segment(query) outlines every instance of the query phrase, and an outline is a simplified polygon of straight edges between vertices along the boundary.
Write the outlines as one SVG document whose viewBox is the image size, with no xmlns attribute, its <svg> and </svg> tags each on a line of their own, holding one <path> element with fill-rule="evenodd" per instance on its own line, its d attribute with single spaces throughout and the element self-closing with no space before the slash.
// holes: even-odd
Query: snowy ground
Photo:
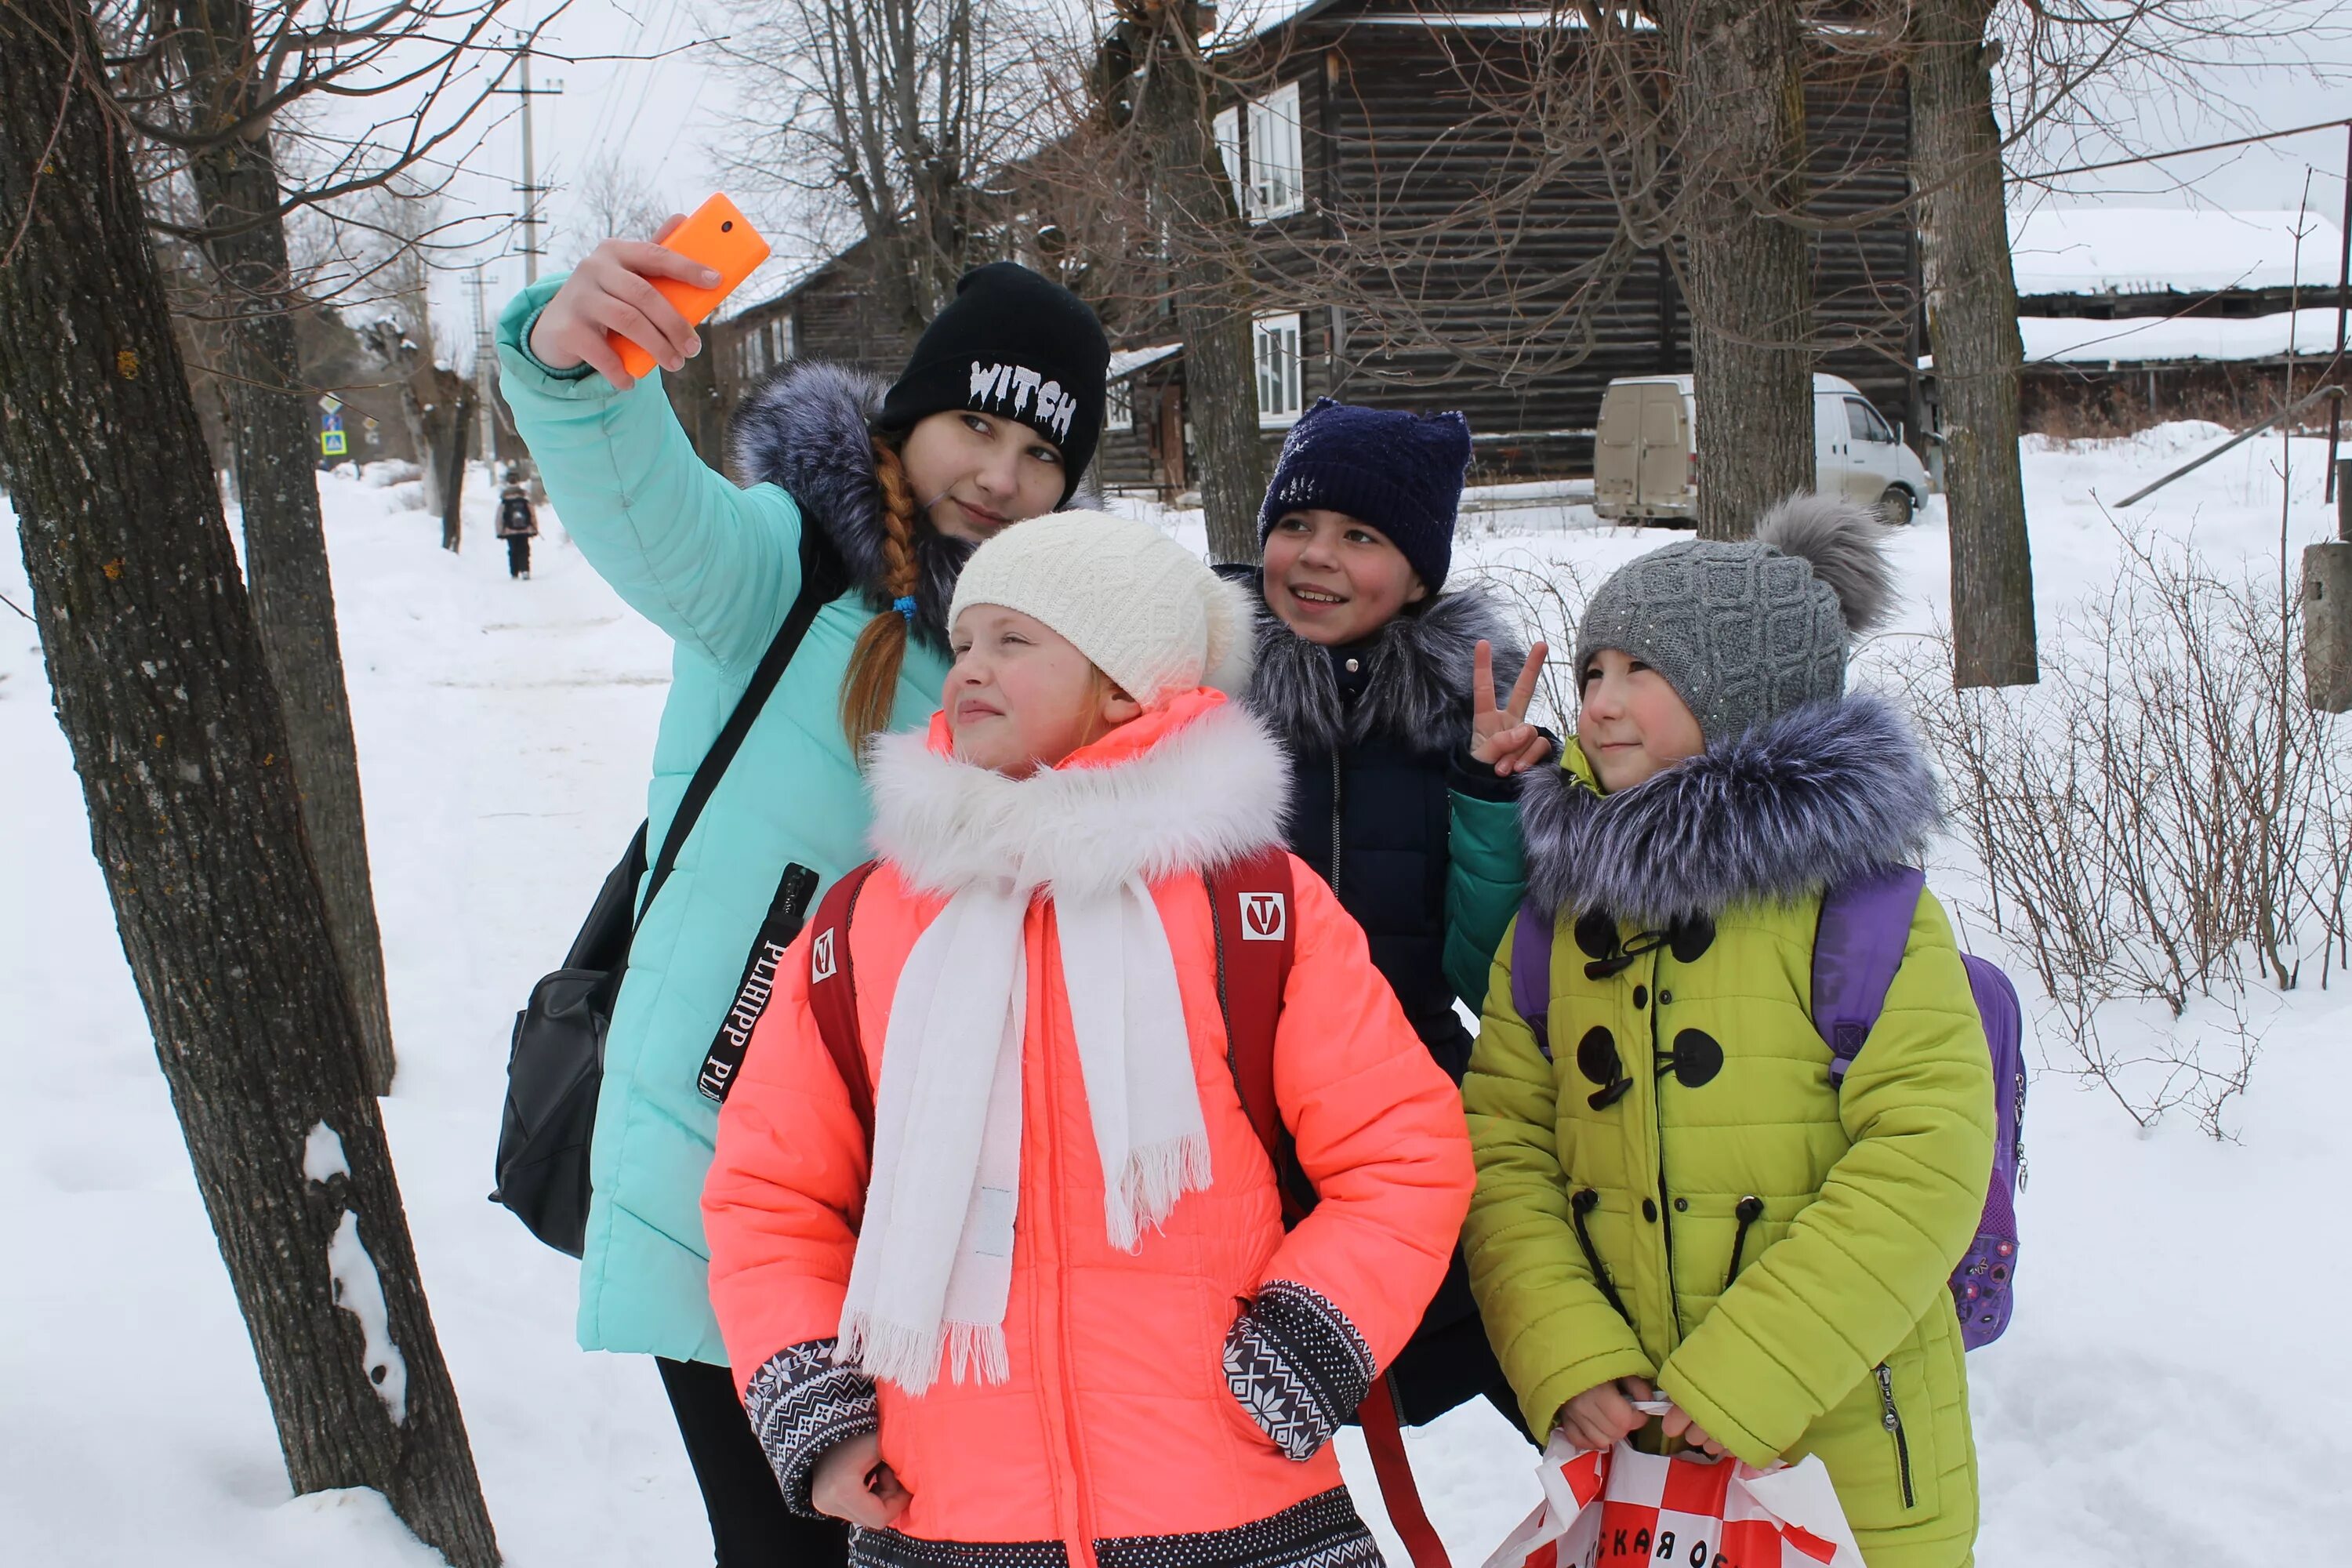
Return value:
<svg viewBox="0 0 2352 1568">
<path fill-rule="evenodd" d="M 403 493 L 331 475 L 324 488 L 403 1069 L 387 1114 L 412 1226 L 502 1545 L 518 1568 L 707 1563 L 700 1504 L 649 1364 L 572 1348 L 572 1268 L 485 1201 L 510 1010 L 560 951 L 640 813 L 646 761 L 667 678 L 665 639 L 625 611 L 551 525 L 530 584 L 509 583 L 478 481 L 467 551 L 451 557 Z M 290 1499 L 247 1342 L 196 1193 L 87 841 L 80 795 L 51 711 L 33 626 L 0 610 L 0 1554 L 11 1563 L 382 1568 L 433 1562 L 371 1493 Z M 2352 1288 L 2342 1203 L 2352 1011 L 2344 978 L 2290 997 L 2226 1145 L 2174 1124 L 2143 1137 L 2106 1101 L 2045 1075 L 2032 1105 L 2021 1305 L 2009 1338 L 1971 1359 L 1986 1500 L 1981 1562 L 2002 1568 L 2183 1568 L 2269 1562 L 2344 1536 L 2352 1442 L 2352 1369 L 2333 1319 Z M 2098 506 L 2215 437 L 2211 426 L 2169 426 L 2128 442 L 2031 448 L 2026 471 L 2043 618 L 2113 574 L 2116 540 Z M 1412 1436 L 1417 1470 L 1458 1564 L 1476 1564 L 1533 1503 L 1532 1454 L 1480 1406 Z M 2252 443 L 2133 512 L 2227 559 L 2275 552 L 2280 527 L 2279 443 Z M 1468 520 L 1463 560 L 1600 574 L 1663 537 L 1598 528 L 1581 506 L 1518 507 Z M 1929 626 L 1947 605 L 1942 513 L 1934 507 L 1896 547 L 1910 602 L 1898 638 Z M 2296 444 L 2293 542 L 2325 536 L 2317 443 Z M 0 552 L 0 595 L 27 603 L 15 552 Z"/>
</svg>

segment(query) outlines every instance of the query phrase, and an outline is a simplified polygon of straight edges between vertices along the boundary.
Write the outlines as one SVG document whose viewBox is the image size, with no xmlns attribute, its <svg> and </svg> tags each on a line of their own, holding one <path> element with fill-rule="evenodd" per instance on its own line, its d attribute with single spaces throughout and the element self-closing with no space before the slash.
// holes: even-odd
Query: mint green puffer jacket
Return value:
<svg viewBox="0 0 2352 1568">
<path fill-rule="evenodd" d="M 700 1194 L 712 1151 L 719 1109 L 698 1091 L 696 1078 L 786 863 L 800 862 L 830 880 L 866 858 L 867 800 L 838 718 L 839 690 L 855 640 L 876 607 L 863 586 L 826 604 L 679 855 L 673 874 L 640 930 L 612 1023 L 592 1160 L 593 1199 L 582 1268 L 577 1331 L 583 1347 L 725 1363 L 709 1299 Z M 512 300 L 499 322 L 501 389 L 566 530 L 590 563 L 626 602 L 674 638 L 673 682 L 655 742 L 647 799 L 651 846 L 658 846 L 686 786 L 800 589 L 801 530 L 820 527 L 856 583 L 878 581 L 881 510 L 864 422 L 884 390 L 878 381 L 824 365 L 797 366 L 757 391 L 735 420 L 732 462 L 751 482 L 740 486 L 709 468 L 693 450 L 654 374 L 622 394 L 596 375 L 551 374 L 525 350 L 530 327 L 562 279 L 549 278 Z M 920 616 L 894 699 L 893 728 L 922 723 L 936 706 L 947 667 L 940 625 L 964 548 L 928 539 Z M 628 824 L 613 823 L 610 848 L 621 849 Z"/>
</svg>

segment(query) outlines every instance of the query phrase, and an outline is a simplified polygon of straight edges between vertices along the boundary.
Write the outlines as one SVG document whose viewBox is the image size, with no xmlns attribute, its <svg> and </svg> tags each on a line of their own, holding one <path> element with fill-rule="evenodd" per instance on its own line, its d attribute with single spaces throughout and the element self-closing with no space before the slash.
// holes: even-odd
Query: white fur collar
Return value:
<svg viewBox="0 0 2352 1568">
<path fill-rule="evenodd" d="M 875 849 L 920 890 L 941 894 L 1003 878 L 1016 888 L 1052 887 L 1074 898 L 1112 890 L 1132 875 L 1149 883 L 1240 859 L 1282 842 L 1290 777 L 1283 753 L 1257 719 L 1230 702 L 1210 709 L 1133 760 L 1113 766 L 1043 772 L 1020 781 L 931 752 L 922 731 L 883 736 L 873 742 L 867 781 L 875 807 L 870 839 Z"/>
</svg>

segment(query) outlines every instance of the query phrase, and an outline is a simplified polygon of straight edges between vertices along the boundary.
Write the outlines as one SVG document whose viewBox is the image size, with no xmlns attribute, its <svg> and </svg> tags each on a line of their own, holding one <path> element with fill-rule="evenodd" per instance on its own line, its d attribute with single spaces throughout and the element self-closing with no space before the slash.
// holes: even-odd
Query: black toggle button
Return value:
<svg viewBox="0 0 2352 1568">
<path fill-rule="evenodd" d="M 1643 1210 L 1644 1220 L 1654 1224 L 1659 1219 L 1659 1212 L 1655 1200 L 1645 1197 L 1643 1202 Z"/>
<path fill-rule="evenodd" d="M 1725 1057 L 1720 1044 L 1703 1031 L 1685 1028 L 1675 1036 L 1673 1051 L 1657 1055 L 1656 1070 L 1662 1074 L 1671 1069 L 1683 1087 L 1694 1089 L 1706 1086 L 1721 1072 Z"/>
<path fill-rule="evenodd" d="M 1696 915 L 1677 925 L 1672 932 L 1669 946 L 1671 953 L 1677 963 L 1693 963 L 1710 948 L 1717 935 L 1715 922 L 1707 916 Z"/>
<path fill-rule="evenodd" d="M 1633 992 L 1633 1004 L 1637 1009 L 1646 1007 L 1648 1004 L 1648 991 L 1646 985 L 1637 984 Z"/>
<path fill-rule="evenodd" d="M 1633 1086 L 1631 1078 L 1622 1078 L 1588 1097 L 1588 1105 L 1591 1110 L 1600 1110 L 1608 1109 L 1624 1097 Z"/>
<path fill-rule="evenodd" d="M 1617 923 L 1613 916 L 1603 910 L 1592 910 L 1581 914 L 1574 924 L 1573 934 L 1579 947 L 1589 958 L 1604 959 L 1616 953 L 1619 947 Z"/>
<path fill-rule="evenodd" d="M 1580 1071 L 1591 1081 L 1598 1085 L 1610 1085 L 1622 1075 L 1622 1063 L 1611 1031 L 1604 1026 L 1596 1026 L 1584 1035 L 1577 1047 L 1576 1058 Z"/>
</svg>

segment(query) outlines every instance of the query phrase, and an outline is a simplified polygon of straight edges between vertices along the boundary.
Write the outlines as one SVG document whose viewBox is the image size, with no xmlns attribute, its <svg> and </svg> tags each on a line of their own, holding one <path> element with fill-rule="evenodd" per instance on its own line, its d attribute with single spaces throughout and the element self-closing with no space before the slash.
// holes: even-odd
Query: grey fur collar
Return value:
<svg viewBox="0 0 2352 1568">
<path fill-rule="evenodd" d="M 1299 637 L 1265 605 L 1260 574 L 1248 579 L 1257 596 L 1255 672 L 1244 700 L 1293 748 L 1328 752 L 1377 735 L 1398 740 L 1418 752 L 1454 751 L 1469 740 L 1475 646 L 1482 638 L 1493 644 L 1495 677 L 1507 689 L 1526 659 L 1518 637 L 1483 593 L 1466 588 L 1439 595 L 1421 615 L 1399 615 L 1375 635 L 1361 656 L 1369 660 L 1362 697 L 1353 706 L 1343 702 L 1331 649 Z"/>
<path fill-rule="evenodd" d="M 821 530 L 875 611 L 887 609 L 884 510 L 870 445 L 873 422 L 878 416 L 888 384 L 880 376 L 838 365 L 808 360 L 788 364 L 757 386 L 738 407 L 730 433 L 730 458 L 740 484 L 773 483 L 793 496 L 805 519 Z M 924 527 L 917 530 L 917 635 L 939 651 L 947 648 L 945 619 L 961 570 L 975 546 Z M 1065 507 L 1095 505 L 1089 484 L 1082 481 Z"/>
<path fill-rule="evenodd" d="M 1783 904 L 1874 866 L 1917 858 L 1938 821 L 1936 781 L 1907 722 L 1878 699 L 1852 694 L 1798 709 L 1617 795 L 1603 796 L 1572 768 L 1547 769 L 1528 775 L 1520 805 L 1532 899 L 1554 912 L 1602 910 L 1651 929 L 1752 900 Z"/>
</svg>

